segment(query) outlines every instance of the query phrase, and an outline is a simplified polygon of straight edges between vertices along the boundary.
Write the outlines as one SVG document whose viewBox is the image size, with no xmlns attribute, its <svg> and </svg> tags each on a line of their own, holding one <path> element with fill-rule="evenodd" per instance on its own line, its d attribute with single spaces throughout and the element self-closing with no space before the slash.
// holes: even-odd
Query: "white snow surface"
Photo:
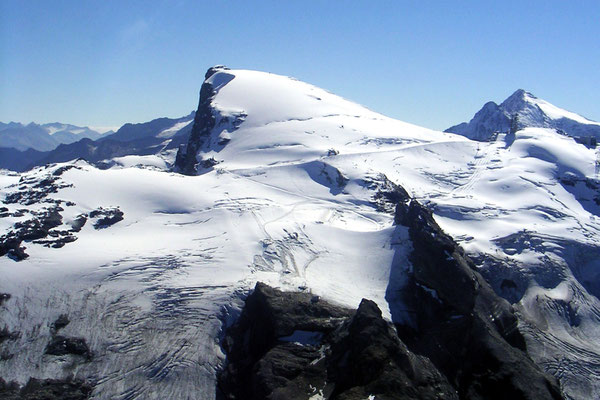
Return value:
<svg viewBox="0 0 600 400">
<path fill-rule="evenodd" d="M 387 287 L 402 288 L 402 282 L 389 281 L 393 264 L 408 272 L 411 245 L 406 228 L 393 226 L 393 214 L 375 208 L 373 183 L 382 184 L 384 174 L 434 211 L 436 221 L 476 259 L 488 257 L 481 270 L 495 288 L 515 303 L 525 322 L 521 325 L 537 363 L 560 378 L 564 392 L 576 399 L 600 397 L 600 305 L 598 298 L 600 263 L 589 254 L 600 254 L 600 207 L 593 200 L 595 152 L 548 128 L 526 128 L 510 139 L 500 134 L 495 142 L 479 143 L 454 134 L 433 131 L 389 118 L 311 85 L 286 77 L 254 71 L 230 70 L 218 72 L 208 79 L 218 91 L 213 101 L 217 119 L 244 113 L 244 122 L 235 130 L 217 124 L 201 158 L 214 157 L 220 164 L 193 177 L 167 172 L 161 158 L 129 156 L 113 160 L 118 167 L 102 171 L 81 161 L 59 177 L 65 187 L 47 196 L 62 201 L 64 223 L 100 207 L 120 207 L 125 219 L 106 229 L 94 230 L 91 219 L 77 235 L 77 240 L 57 250 L 26 242 L 27 259 L 18 263 L 6 257 L 0 258 L 0 291 L 13 295 L 1 308 L 0 324 L 22 335 L 5 346 L 14 357 L 2 362 L 4 379 L 25 383 L 29 377 L 51 378 L 73 375 L 95 381 L 94 399 L 178 399 L 215 397 L 215 374 L 225 360 L 218 341 L 222 328 L 234 320 L 245 296 L 258 280 L 286 290 L 307 290 L 332 302 L 355 308 L 363 297 L 375 300 L 387 318 L 391 318 L 390 308 L 403 306 L 386 301 Z M 97 357 L 87 363 L 71 363 L 72 358 L 44 355 L 52 323 L 61 314 L 67 314 L 72 322 L 60 334 L 85 338 Z M 0 198 L 19 189 L 18 176 L 0 175 Z M 24 172 L 23 179 L 41 180 L 64 164 Z M 44 207 L 44 202 L 28 206 L 4 204 L 11 211 Z M 0 218 L 3 233 L 21 217 Z M 511 279 L 518 284 L 513 293 L 502 282 Z M 231 140 L 224 147 L 216 144 L 224 136 Z"/>
<path fill-rule="evenodd" d="M 600 125 L 600 123 L 588 119 L 578 114 L 565 110 L 554 105 L 546 101 L 526 93 L 525 96 L 526 101 L 536 105 L 549 117 L 556 120 L 560 119 L 565 118 L 575 121 L 582 124 L 593 125 Z"/>
<path fill-rule="evenodd" d="M 191 121 L 189 120 L 182 121 L 175 124 L 171 127 L 164 130 L 157 134 L 156 136 L 162 138 L 170 138 L 174 136 L 175 134 L 186 126 L 194 122 L 192 117 Z"/>
</svg>

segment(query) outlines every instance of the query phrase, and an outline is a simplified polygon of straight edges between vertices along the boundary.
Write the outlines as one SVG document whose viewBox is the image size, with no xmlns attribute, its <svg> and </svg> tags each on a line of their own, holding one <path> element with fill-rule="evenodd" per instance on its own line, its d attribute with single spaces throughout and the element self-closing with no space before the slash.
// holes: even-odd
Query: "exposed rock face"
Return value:
<svg viewBox="0 0 600 400">
<path fill-rule="evenodd" d="M 188 175 L 195 175 L 198 162 L 197 158 L 197 154 L 215 125 L 215 117 L 211 106 L 211 102 L 215 94 L 212 84 L 207 81 L 215 72 L 228 69 L 223 66 L 216 66 L 208 69 L 205 75 L 205 82 L 201 85 L 199 104 L 194 119 L 193 127 L 188 140 L 187 146 L 180 146 L 176 158 L 176 167 L 181 172 Z"/>
<path fill-rule="evenodd" d="M 0 256 L 6 255 L 18 261 L 27 258 L 28 256 L 21 245 L 22 241 L 32 241 L 54 247 L 62 247 L 67 241 L 73 241 L 66 238 L 70 236 L 68 232 L 51 231 L 62 223 L 62 217 L 59 212 L 64 210 L 59 206 L 55 206 L 44 210 L 42 210 L 33 214 L 31 219 L 15 223 L 12 230 L 0 237 Z M 53 240 L 43 240 L 51 234 L 59 241 Z"/>
<path fill-rule="evenodd" d="M 0 344 L 7 340 L 15 340 L 20 337 L 18 332 L 13 332 L 9 331 L 7 327 L 3 327 L 0 331 Z"/>
<path fill-rule="evenodd" d="M 34 379 L 30 379 L 26 385 L 21 388 L 17 383 L 7 383 L 0 377 L 0 398 L 8 400 L 84 400 L 89 398 L 93 388 L 83 381 L 74 379 L 57 380 L 53 379 L 42 380 Z"/>
<path fill-rule="evenodd" d="M 52 198 L 48 196 L 72 185 L 64 182 L 61 176 L 67 171 L 74 168 L 81 168 L 74 165 L 60 166 L 50 165 L 45 167 L 46 173 L 33 176 L 22 176 L 18 184 L 18 190 L 7 195 L 2 202 L 7 205 L 19 205 L 28 206 L 34 204 L 46 204 L 39 209 L 31 208 L 17 208 L 0 207 L 0 218 L 13 217 L 27 217 L 14 223 L 0 237 L 0 257 L 5 255 L 16 261 L 22 261 L 28 257 L 25 244 L 31 242 L 51 248 L 59 248 L 77 240 L 76 234 L 81 231 L 88 219 L 92 219 L 94 228 L 99 229 L 107 228 L 124 219 L 124 213 L 117 207 L 101 207 L 86 214 L 80 214 L 73 219 L 67 221 L 67 226 L 63 225 L 63 213 L 66 207 L 75 206 L 73 202 Z"/>
<path fill-rule="evenodd" d="M 398 203 L 396 211 L 396 222 L 408 227 L 414 250 L 410 257 L 413 267 L 411 281 L 404 290 L 405 301 L 414 309 L 415 327 L 399 326 L 400 335 L 411 350 L 428 357 L 458 390 L 461 398 L 476 399 L 500 399 L 511 398 L 534 399 L 560 399 L 561 395 L 555 379 L 543 373 L 526 354 L 525 342 L 517 327 L 518 321 L 509 303 L 495 294 L 489 285 L 476 270 L 473 263 L 453 240 L 441 230 L 433 218 L 431 212 L 416 201 Z"/>
<path fill-rule="evenodd" d="M 59 189 L 69 187 L 70 185 L 62 183 L 56 175 L 48 175 L 43 179 L 34 181 L 21 178 L 19 182 L 22 186 L 19 187 L 19 191 L 16 191 L 6 196 L 4 202 L 6 204 L 14 204 L 31 205 L 47 201 L 47 196 L 52 193 L 57 193 Z"/>
<path fill-rule="evenodd" d="M 0 306 L 2 306 L 4 302 L 10 299 L 11 297 L 12 296 L 8 293 L 0 293 Z"/>
<path fill-rule="evenodd" d="M 57 332 L 67 326 L 71 322 L 66 314 L 61 314 L 52 325 L 51 328 L 52 337 L 46 347 L 45 353 L 49 355 L 60 356 L 70 355 L 83 357 L 87 361 L 91 360 L 93 355 L 87 344 L 85 339 L 76 337 L 68 337 L 60 335 L 57 335 Z"/>
<path fill-rule="evenodd" d="M 65 314 L 61 314 L 57 319 L 52 325 L 52 332 L 56 332 L 61 329 L 67 326 L 70 322 L 69 317 Z"/>
<path fill-rule="evenodd" d="M 94 224 L 94 229 L 103 229 L 113 225 L 119 221 L 123 220 L 124 213 L 117 207 L 109 208 L 104 208 L 100 208 L 92 211 L 89 215 L 90 218 L 97 218 Z"/>
<path fill-rule="evenodd" d="M 16 261 L 20 261 L 28 257 L 22 242 L 31 242 L 54 248 L 61 248 L 66 244 L 77 240 L 75 233 L 79 232 L 87 221 L 87 215 L 83 214 L 78 216 L 72 223 L 70 229 L 56 229 L 64 223 L 61 213 L 65 210 L 59 205 L 62 201 L 57 201 L 55 205 L 37 211 L 25 210 L 19 216 L 23 216 L 29 214 L 30 218 L 20 222 L 16 222 L 8 232 L 0 237 L 0 256 L 6 255 Z M 123 212 L 117 208 L 102 208 L 90 212 L 90 218 L 96 218 L 94 225 L 95 229 L 102 229 L 111 226 L 123 219 Z"/>
<path fill-rule="evenodd" d="M 395 223 L 408 227 L 413 249 L 410 259 L 413 267 L 408 283 L 394 296 L 401 296 L 414 315 L 413 325 L 397 325 L 397 330 L 382 318 L 380 311 L 372 301 L 363 300 L 356 313 L 334 307 L 305 293 L 284 293 L 260 283 L 246 301 L 246 305 L 238 322 L 229 329 L 223 343 L 228 355 L 228 364 L 220 376 L 219 388 L 226 399 L 306 399 L 316 394 L 328 399 L 365 399 L 372 395 L 382 399 L 503 399 L 508 398 L 531 399 L 562 399 L 556 380 L 541 371 L 527 355 L 525 342 L 518 328 L 518 320 L 511 305 L 495 293 L 460 247 L 438 226 L 429 210 L 410 198 L 405 190 L 381 177 L 373 181 L 379 188 L 376 198 L 384 208 L 390 202 L 396 202 Z"/>
<path fill-rule="evenodd" d="M 67 355 L 74 355 L 81 356 L 89 360 L 92 358 L 92 354 L 84 338 L 71 338 L 63 336 L 54 336 L 48 344 L 46 348 L 46 354 L 58 356 Z"/>
<path fill-rule="evenodd" d="M 334 306 L 305 293 L 285 293 L 258 282 L 254 291 L 248 298 L 240 319 L 228 332 L 223 344 L 228 353 L 228 365 L 220 375 L 219 386 L 225 398 L 236 399 L 307 399 L 311 396 L 321 394 L 324 398 L 339 399 L 364 399 L 374 394 L 378 399 L 404 398 L 409 399 L 457 399 L 456 392 L 430 361 L 409 351 L 399 339 L 393 327 L 381 317 L 381 312 L 373 301 L 363 300 L 356 313 Z"/>
<path fill-rule="evenodd" d="M 354 317 L 334 333 L 328 369 L 328 380 L 335 381 L 335 387 L 329 398 L 350 399 L 365 399 L 372 395 L 379 399 L 458 399 L 457 393 L 445 378 L 427 358 L 412 353 L 398 337 L 391 325 L 382 318 L 381 312 L 375 303 L 369 300 L 363 299 Z"/>
<path fill-rule="evenodd" d="M 285 293 L 258 282 L 254 291 L 247 299 L 244 309 L 237 323 L 229 329 L 223 343 L 228 355 L 228 365 L 219 378 L 219 385 L 226 398 L 237 399 L 263 399 L 276 389 L 280 391 L 295 386 L 291 381 L 299 377 L 312 360 L 319 359 L 320 340 L 313 346 L 300 348 L 285 341 L 278 342 L 278 338 L 289 337 L 299 330 L 321 334 L 326 334 L 332 331 L 351 315 L 351 311 L 330 305 L 317 299 L 306 293 Z M 303 377 L 298 379 L 308 380 L 310 384 L 323 386 L 324 366 L 319 366 L 318 371 L 308 371 L 308 375 L 316 375 L 316 377 Z M 269 365 L 275 372 L 269 373 Z"/>
</svg>

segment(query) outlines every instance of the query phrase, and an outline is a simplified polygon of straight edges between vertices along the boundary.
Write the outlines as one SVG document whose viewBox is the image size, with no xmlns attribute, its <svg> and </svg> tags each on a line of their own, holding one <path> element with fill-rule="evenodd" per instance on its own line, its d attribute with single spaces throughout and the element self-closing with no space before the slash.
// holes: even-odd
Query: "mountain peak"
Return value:
<svg viewBox="0 0 600 400">
<path fill-rule="evenodd" d="M 521 88 L 519 89 L 518 89 L 508 98 L 506 99 L 512 98 L 516 98 L 516 97 L 520 98 L 531 97 L 536 98 L 533 94 Z"/>
<path fill-rule="evenodd" d="M 523 89 L 518 89 L 502 102 L 500 106 L 502 108 L 510 110 L 514 112 L 529 107 L 535 103 L 538 98 L 531 93 Z"/>
<path fill-rule="evenodd" d="M 499 106 L 492 102 L 486 103 L 481 110 L 476 113 L 469 123 L 462 123 L 447 129 L 446 132 L 456 133 L 475 140 L 486 141 L 493 137 L 495 133 L 508 132 L 511 125 L 510 121 L 516 116 L 519 118 L 519 124 L 520 128 L 536 127 L 553 129 L 574 137 L 591 137 L 600 138 L 600 124 L 585 118 L 577 114 L 561 109 L 523 89 L 518 89 L 502 102 Z"/>
<path fill-rule="evenodd" d="M 521 89 L 517 89 L 508 99 L 513 98 L 524 98 L 527 94 L 531 94 L 529 93 L 523 89 L 519 88 Z"/>
<path fill-rule="evenodd" d="M 217 72 L 223 71 L 225 70 L 229 70 L 231 69 L 223 65 L 216 65 L 214 66 L 209 68 L 205 74 L 205 80 L 208 79 Z"/>
</svg>

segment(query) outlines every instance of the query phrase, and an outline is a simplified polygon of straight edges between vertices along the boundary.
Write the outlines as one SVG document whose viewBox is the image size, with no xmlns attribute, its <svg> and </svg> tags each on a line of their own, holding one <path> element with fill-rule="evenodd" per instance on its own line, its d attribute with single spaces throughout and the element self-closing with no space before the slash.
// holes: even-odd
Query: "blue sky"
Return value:
<svg viewBox="0 0 600 400">
<path fill-rule="evenodd" d="M 66 122 L 95 126 L 118 126 L 126 122 L 141 122 L 162 116 L 179 117 L 196 108 L 204 71 L 213 64 L 224 64 L 234 68 L 256 69 L 297 77 L 397 119 L 440 130 L 468 119 L 488 100 L 499 102 L 521 87 L 556 105 L 600 121 L 600 1 L 328 1 L 24 1 L 0 0 L 0 121 Z"/>
</svg>

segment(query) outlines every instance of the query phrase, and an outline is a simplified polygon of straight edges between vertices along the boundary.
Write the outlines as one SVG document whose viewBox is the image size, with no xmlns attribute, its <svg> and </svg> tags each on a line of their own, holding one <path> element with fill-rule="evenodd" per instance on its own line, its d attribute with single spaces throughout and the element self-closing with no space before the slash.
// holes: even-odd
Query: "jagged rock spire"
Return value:
<svg viewBox="0 0 600 400">
<path fill-rule="evenodd" d="M 194 122 L 187 145 L 180 146 L 176 158 L 175 167 L 181 172 L 187 175 L 192 175 L 196 173 L 197 165 L 198 164 L 197 155 L 205 140 L 209 136 L 211 131 L 215 124 L 215 117 L 212 111 L 211 102 L 215 94 L 214 88 L 208 79 L 220 71 L 230 69 L 222 65 L 217 65 L 208 69 L 205 75 L 205 80 L 201 86 L 199 104 L 195 115 Z"/>
</svg>

